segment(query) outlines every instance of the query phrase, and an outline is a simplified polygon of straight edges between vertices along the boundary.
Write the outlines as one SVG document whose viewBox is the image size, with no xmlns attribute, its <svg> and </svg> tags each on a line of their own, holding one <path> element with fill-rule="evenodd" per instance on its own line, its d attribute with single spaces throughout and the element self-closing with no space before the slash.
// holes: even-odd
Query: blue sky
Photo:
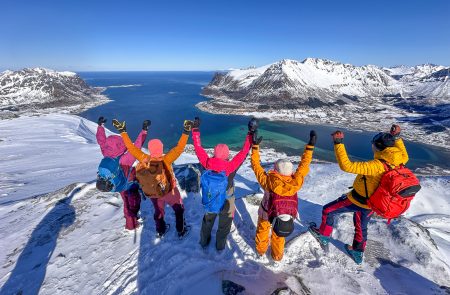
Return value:
<svg viewBox="0 0 450 295">
<path fill-rule="evenodd" d="M 193 0 L 175 1 L 71 1 L 67 0 L 49 1 L 45 0 L 31 1 L 12 0 L 2 2 L 0 12 L 0 69 L 39 66 L 64 70 L 210 70 L 263 65 L 285 58 L 301 60 L 307 57 L 320 57 L 358 65 L 373 64 L 384 66 L 403 64 L 410 65 L 428 63 L 450 65 L 450 0 L 370 1 L 342 0 L 326 1 L 316 0 L 304 1 L 296 0 L 248 1 L 220 0 L 198 1 Z"/>
</svg>

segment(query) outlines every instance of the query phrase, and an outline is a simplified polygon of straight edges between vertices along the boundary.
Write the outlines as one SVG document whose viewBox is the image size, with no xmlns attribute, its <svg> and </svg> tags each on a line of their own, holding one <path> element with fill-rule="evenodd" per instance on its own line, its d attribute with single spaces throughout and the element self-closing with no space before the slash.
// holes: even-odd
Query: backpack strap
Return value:
<svg viewBox="0 0 450 295">
<path fill-rule="evenodd" d="M 365 195 L 367 199 L 369 198 L 367 184 L 366 179 L 366 175 L 362 175 L 364 176 L 362 178 L 364 182 L 365 194 Z"/>
<path fill-rule="evenodd" d="M 388 164 L 386 160 L 382 159 L 378 159 L 383 165 L 386 171 L 386 172 L 392 170 L 394 169 L 391 167 L 392 166 Z"/>
</svg>

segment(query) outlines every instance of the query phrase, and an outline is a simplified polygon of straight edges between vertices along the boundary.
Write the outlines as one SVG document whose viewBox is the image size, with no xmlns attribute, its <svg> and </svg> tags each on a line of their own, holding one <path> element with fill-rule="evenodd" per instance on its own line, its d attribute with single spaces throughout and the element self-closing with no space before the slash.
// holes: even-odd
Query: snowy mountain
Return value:
<svg viewBox="0 0 450 295">
<path fill-rule="evenodd" d="M 396 66 L 388 68 L 382 68 L 386 73 L 394 78 L 403 82 L 415 81 L 423 78 L 441 70 L 446 68 L 442 66 L 431 64 L 421 64 L 423 65 L 412 66 L 414 67 L 400 66 Z"/>
<path fill-rule="evenodd" d="M 86 84 L 76 73 L 70 72 L 55 72 L 57 71 L 41 68 L 27 68 L 19 71 L 7 71 L 0 73 L 0 112 L 6 110 L 18 112 L 28 110 L 39 110 L 53 108 L 64 109 L 77 107 L 82 109 L 93 105 L 106 102 L 107 98 L 100 94 L 104 90 L 101 88 L 93 88 Z"/>
<path fill-rule="evenodd" d="M 93 182 L 100 157 L 100 151 L 95 141 L 96 124 L 76 116 L 66 115 L 46 115 L 39 117 L 23 116 L 17 119 L 0 121 L 0 148 L 2 171 L 0 175 L 1 192 L 0 199 L 0 294 L 206 294 L 222 294 L 222 284 L 229 280 L 245 288 L 241 294 L 448 294 L 450 278 L 450 202 L 450 178 L 441 176 L 434 177 L 420 176 L 422 189 L 413 201 L 406 216 L 387 225 L 385 220 L 373 218 L 369 225 L 369 237 L 365 263 L 359 267 L 344 254 L 343 242 L 350 242 L 354 234 L 351 214 L 337 218 L 329 253 L 325 253 L 305 230 L 310 221 L 319 222 L 322 205 L 334 199 L 347 190 L 355 176 L 341 171 L 336 163 L 314 163 L 298 195 L 300 219 L 295 221 L 295 231 L 287 240 L 284 260 L 278 265 L 273 264 L 269 255 L 258 260 L 254 251 L 254 238 L 258 207 L 262 194 L 247 159 L 239 170 L 236 179 L 236 212 L 226 250 L 219 255 L 212 246 L 205 251 L 197 244 L 203 211 L 199 194 L 182 191 L 187 221 L 193 228 L 191 235 L 180 242 L 172 230 L 163 240 L 156 239 L 152 207 L 148 200 L 142 202 L 141 213 L 142 226 L 134 232 L 125 231 L 121 196 L 115 193 L 100 193 Z M 262 163 L 269 169 L 275 160 L 285 156 L 270 150 L 262 150 Z M 187 164 L 199 162 L 192 153 L 184 153 L 175 163 L 178 169 L 189 169 Z M 166 222 L 174 224 L 174 213 L 167 207 Z M 31 126 L 46 126 L 37 132 Z M 188 173 L 179 173 L 179 183 L 183 182 L 182 176 Z"/>
<path fill-rule="evenodd" d="M 203 89 L 202 94 L 212 99 L 198 104 L 199 109 L 213 113 L 244 114 L 278 120 L 293 121 L 302 123 L 327 124 L 373 131 L 386 129 L 393 123 L 398 122 L 405 126 L 405 133 L 406 138 L 448 147 L 450 143 L 450 89 L 449 68 L 430 64 L 413 67 L 404 67 L 382 68 L 370 65 L 360 67 L 322 59 L 308 58 L 303 61 L 284 60 L 258 68 L 251 68 L 243 70 L 234 70 L 227 73 L 217 73 L 209 84 Z"/>
<path fill-rule="evenodd" d="M 382 70 L 374 66 L 357 67 L 327 60 L 309 58 L 301 62 L 290 60 L 285 60 L 266 66 L 254 69 L 232 71 L 227 74 L 217 74 L 208 86 L 204 88 L 203 94 L 209 96 L 226 96 L 230 98 L 245 101 L 264 103 L 268 105 L 282 105 L 289 104 L 306 105 L 312 107 L 336 103 L 340 99 L 345 99 L 352 96 L 378 96 L 388 93 L 395 93 L 396 81 Z"/>
</svg>

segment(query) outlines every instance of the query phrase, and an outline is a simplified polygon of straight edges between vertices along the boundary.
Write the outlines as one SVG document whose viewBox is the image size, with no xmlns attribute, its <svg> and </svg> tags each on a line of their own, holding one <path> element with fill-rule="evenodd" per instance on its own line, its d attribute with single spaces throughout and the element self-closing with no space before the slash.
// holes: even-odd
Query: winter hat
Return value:
<svg viewBox="0 0 450 295">
<path fill-rule="evenodd" d="M 372 140 L 372 144 L 380 151 L 382 151 L 387 147 L 393 147 L 395 143 L 395 139 L 394 136 L 389 133 L 380 132 L 374 136 Z"/>
<path fill-rule="evenodd" d="M 286 176 L 291 176 L 293 173 L 293 165 L 289 160 L 283 159 L 279 159 L 281 160 L 276 161 L 275 166 L 275 170 L 280 174 Z"/>
<path fill-rule="evenodd" d="M 162 157 L 163 153 L 163 143 L 158 139 L 153 139 L 148 142 L 148 149 L 151 157 L 155 158 Z"/>
<path fill-rule="evenodd" d="M 227 145 L 225 144 L 217 144 L 214 149 L 214 157 L 219 159 L 226 160 L 228 159 L 229 155 L 229 149 Z"/>
</svg>

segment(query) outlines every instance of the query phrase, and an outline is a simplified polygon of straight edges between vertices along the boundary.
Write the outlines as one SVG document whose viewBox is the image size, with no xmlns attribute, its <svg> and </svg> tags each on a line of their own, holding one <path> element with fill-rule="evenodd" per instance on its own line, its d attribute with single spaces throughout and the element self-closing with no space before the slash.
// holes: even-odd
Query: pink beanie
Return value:
<svg viewBox="0 0 450 295">
<path fill-rule="evenodd" d="M 229 149 L 227 145 L 225 144 L 217 144 L 214 149 L 214 157 L 220 159 L 224 160 L 228 160 L 229 154 Z"/>
<path fill-rule="evenodd" d="M 154 158 L 162 157 L 163 153 L 163 143 L 158 139 L 153 139 L 148 142 L 148 149 L 151 157 Z"/>
</svg>

